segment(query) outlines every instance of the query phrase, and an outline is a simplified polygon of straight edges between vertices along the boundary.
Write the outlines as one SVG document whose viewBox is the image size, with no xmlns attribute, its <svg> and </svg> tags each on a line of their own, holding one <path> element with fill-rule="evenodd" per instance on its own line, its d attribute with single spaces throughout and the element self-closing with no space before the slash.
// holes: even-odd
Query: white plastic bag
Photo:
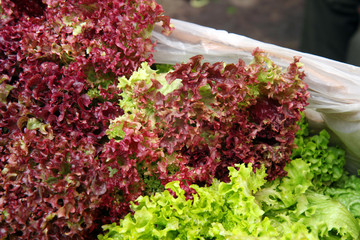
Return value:
<svg viewBox="0 0 360 240">
<path fill-rule="evenodd" d="M 190 57 L 200 54 L 204 56 L 205 60 L 212 63 L 222 61 L 228 63 L 234 63 L 241 59 L 248 63 L 252 60 L 252 51 L 258 47 L 269 55 L 270 59 L 280 66 L 286 68 L 292 61 L 294 56 L 300 56 L 303 64 L 306 75 L 305 81 L 309 86 L 310 97 L 307 109 L 307 116 L 319 124 L 323 123 L 337 135 L 346 148 L 348 152 L 347 166 L 348 170 L 354 173 L 360 168 L 360 68 L 347 64 L 321 57 L 293 50 L 262 42 L 240 35 L 229 33 L 223 30 L 218 30 L 183 21 L 172 19 L 171 23 L 174 25 L 175 29 L 170 36 L 162 35 L 160 26 L 155 28 L 152 34 L 152 39 L 157 42 L 154 54 L 155 61 L 159 63 L 165 63 L 174 64 L 182 62 L 187 62 Z"/>
</svg>

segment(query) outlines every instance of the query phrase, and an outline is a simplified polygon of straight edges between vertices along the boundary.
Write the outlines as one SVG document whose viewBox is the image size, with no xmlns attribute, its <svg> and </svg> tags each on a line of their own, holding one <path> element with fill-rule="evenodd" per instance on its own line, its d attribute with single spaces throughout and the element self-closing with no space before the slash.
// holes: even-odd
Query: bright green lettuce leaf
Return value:
<svg viewBox="0 0 360 240">
<path fill-rule="evenodd" d="M 354 239 L 359 236 L 359 226 L 357 222 L 344 206 L 327 196 L 309 191 L 311 184 L 311 173 L 309 176 L 309 164 L 299 159 L 287 165 L 288 176 L 282 180 L 278 180 L 271 183 L 266 183 L 266 175 L 264 166 L 254 173 L 250 164 L 247 168 L 244 164 L 229 168 L 231 179 L 229 183 L 222 182 L 215 180 L 212 186 L 200 187 L 196 185 L 191 186 L 197 191 L 192 200 L 187 200 L 179 181 L 170 182 L 166 186 L 168 190 L 151 196 L 142 196 L 137 199 L 136 203 L 132 203 L 133 215 L 129 214 L 118 224 L 104 225 L 105 234 L 98 237 L 102 240 L 133 239 L 272 239 Z M 264 196 L 270 193 L 268 199 Z M 175 194 L 175 197 L 171 194 L 169 190 Z"/>
<path fill-rule="evenodd" d="M 264 167 L 255 174 L 251 167 L 245 167 L 245 165 L 238 165 L 239 170 L 230 167 L 231 182 L 227 183 L 215 181 L 213 185 L 209 187 L 200 187 L 196 185 L 192 185 L 198 194 L 193 195 L 193 200 L 186 200 L 185 191 L 181 189 L 178 181 L 168 183 L 166 187 L 176 194 L 176 197 L 172 196 L 168 190 L 151 196 L 139 197 L 135 204 L 131 204 L 135 215 L 128 214 L 120 223 L 120 225 L 108 225 L 104 226 L 104 230 L 109 231 L 104 235 L 99 236 L 99 239 L 210 239 L 229 239 L 232 237 L 240 237 L 253 236 L 260 237 L 264 236 L 269 237 L 274 237 L 280 235 L 272 225 L 268 218 L 263 218 L 264 212 L 256 202 L 254 194 L 265 182 L 264 178 L 266 175 Z"/>
<path fill-rule="evenodd" d="M 152 92 L 153 93 L 159 92 L 165 95 L 173 91 L 181 86 L 181 79 L 177 79 L 170 84 L 166 81 L 165 77 L 168 72 L 164 73 L 159 73 L 155 70 L 151 69 L 147 62 L 143 62 L 138 70 L 133 73 L 129 79 L 124 76 L 119 78 L 118 88 L 122 90 L 121 97 L 120 105 L 124 112 L 133 112 L 133 110 L 144 104 L 139 98 L 139 92 L 142 95 Z M 153 83 L 153 81 L 160 83 L 161 87 L 160 89 L 156 89 Z"/>
<path fill-rule="evenodd" d="M 321 239 L 358 239 L 360 234 L 360 227 L 358 222 L 340 202 L 330 198 L 330 197 L 320 194 L 312 192 L 307 192 L 301 201 L 299 201 L 295 214 L 299 219 L 298 221 L 302 222 L 305 225 Z"/>
<path fill-rule="evenodd" d="M 123 109 L 125 114 L 111 121 L 111 123 L 107 132 L 109 138 L 121 139 L 126 135 L 122 128 L 132 126 L 133 128 L 142 127 L 138 124 L 145 125 L 149 124 L 154 128 L 155 122 L 153 118 L 155 95 L 159 93 L 163 95 L 166 95 L 177 89 L 181 86 L 181 79 L 176 79 L 169 84 L 165 77 L 167 73 L 159 73 L 155 70 L 151 69 L 147 62 L 143 62 L 140 68 L 132 74 L 129 78 L 123 77 L 118 78 L 118 88 L 122 90 L 119 106 Z"/>
<path fill-rule="evenodd" d="M 323 188 L 329 185 L 333 182 L 339 180 L 344 173 L 345 157 L 345 151 L 341 148 L 329 145 L 330 135 L 324 128 L 319 134 L 310 135 L 307 122 L 306 123 L 304 115 L 302 115 L 302 119 L 300 123 L 300 131 L 298 132 L 294 142 L 297 146 L 292 152 L 292 159 L 296 159 L 299 158 L 310 164 L 310 171 L 314 176 L 312 181 L 314 189 Z"/>
<path fill-rule="evenodd" d="M 300 159 L 297 159 L 292 161 L 285 167 L 285 171 L 287 171 L 287 176 L 281 179 L 276 179 L 275 181 L 267 183 L 260 191 L 255 194 L 256 198 L 265 210 L 273 210 L 286 209 L 292 206 L 298 202 L 300 196 L 307 191 L 312 184 L 312 180 L 313 176 L 310 170 L 309 164 L 304 161 Z"/>
<path fill-rule="evenodd" d="M 335 185 L 330 188 L 326 189 L 325 194 L 326 194 L 337 200 L 343 204 L 352 214 L 355 217 L 360 221 L 360 178 L 354 175 L 348 176 L 350 175 L 344 175 Z"/>
<path fill-rule="evenodd" d="M 180 87 L 181 85 L 182 80 L 180 79 L 175 79 L 170 85 L 165 78 L 165 75 L 160 75 L 162 76 L 157 79 L 162 86 L 158 91 L 164 95 L 166 95 L 172 92 Z"/>
<path fill-rule="evenodd" d="M 104 226 L 105 234 L 98 237 L 102 240 L 129 239 L 279 239 L 353 239 L 359 238 L 360 228 L 358 222 L 342 204 L 326 195 L 315 193 L 310 190 L 312 176 L 309 170 L 309 164 L 299 158 L 291 162 L 286 168 L 288 177 L 268 183 L 265 179 L 266 175 L 264 166 L 254 173 L 250 163 L 248 167 L 243 164 L 229 168 L 231 179 L 229 183 L 222 182 L 215 180 L 211 186 L 201 187 L 194 185 L 190 186 L 197 191 L 192 200 L 187 200 L 179 181 L 170 182 L 166 186 L 168 190 L 151 196 L 142 196 L 137 199 L 136 203 L 132 203 L 133 215 L 129 214 L 118 225 L 114 224 Z M 175 197 L 171 194 L 169 190 L 175 194 Z"/>
<path fill-rule="evenodd" d="M 324 239 L 328 238 L 335 239 L 355 239 L 359 237 L 360 231 L 360 226 L 354 217 L 340 202 L 329 197 L 323 194 L 312 192 L 312 174 L 308 163 L 300 159 L 296 159 L 286 166 L 285 170 L 289 173 L 285 178 L 269 183 L 256 194 L 256 200 L 262 205 L 265 212 L 265 216 L 272 220 L 273 224 L 276 223 L 277 229 L 281 228 L 283 232 L 287 232 L 287 226 L 291 226 L 296 229 L 304 229 L 304 226 L 310 230 L 311 235 L 319 237 L 315 239 Z"/>
<path fill-rule="evenodd" d="M 138 70 L 133 73 L 128 80 L 125 76 L 117 78 L 119 82 L 117 87 L 122 90 L 121 97 L 123 98 L 120 102 L 120 106 L 124 111 L 126 113 L 130 112 L 131 113 L 138 108 L 138 103 L 134 97 L 136 93 L 136 89 L 142 87 L 145 91 L 150 89 L 152 85 L 152 79 L 155 79 L 156 75 L 156 71 L 149 67 L 147 62 L 143 62 Z"/>
</svg>

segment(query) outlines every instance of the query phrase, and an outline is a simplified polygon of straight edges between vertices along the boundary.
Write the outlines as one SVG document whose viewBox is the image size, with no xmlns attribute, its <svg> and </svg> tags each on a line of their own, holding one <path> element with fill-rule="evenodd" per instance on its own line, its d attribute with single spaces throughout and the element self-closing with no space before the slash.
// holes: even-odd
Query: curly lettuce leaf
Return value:
<svg viewBox="0 0 360 240">
<path fill-rule="evenodd" d="M 113 224 L 104 226 L 104 230 L 109 231 L 104 235 L 100 235 L 98 239 L 200 239 L 228 239 L 232 237 L 249 236 L 255 236 L 259 237 L 264 236 L 271 237 L 278 236 L 276 229 L 272 227 L 268 218 L 262 218 L 264 212 L 256 202 L 253 194 L 265 183 L 265 167 L 261 168 L 255 175 L 251 167 L 245 167 L 245 165 L 237 165 L 238 170 L 230 167 L 231 182 L 227 183 L 215 181 L 213 185 L 209 187 L 200 187 L 196 185 L 190 186 L 198 192 L 193 196 L 193 200 L 187 200 L 185 194 L 178 181 L 170 182 L 166 186 L 169 190 L 151 196 L 139 197 L 136 202 L 131 207 L 135 215 L 128 214 L 120 223 L 120 225 Z"/>
<path fill-rule="evenodd" d="M 215 180 L 212 186 L 200 187 L 196 185 L 190 186 L 197 191 L 192 200 L 187 200 L 185 192 L 180 186 L 179 180 L 166 184 L 167 191 L 150 196 L 141 196 L 132 205 L 133 215 L 129 214 L 118 224 L 106 225 L 102 227 L 106 233 L 98 236 L 100 240 L 131 239 L 264 239 L 355 239 L 359 237 L 359 224 L 343 205 L 327 196 L 309 191 L 311 184 L 311 175 L 309 175 L 309 165 L 301 160 L 295 160 L 285 168 L 290 173 L 285 179 L 270 183 L 266 183 L 266 174 L 264 166 L 254 173 L 251 164 L 247 167 L 243 164 L 229 168 L 231 179 L 229 183 L 222 182 Z M 268 193 L 270 188 L 273 194 L 266 199 L 272 199 L 272 204 L 266 201 L 264 196 Z"/>
<path fill-rule="evenodd" d="M 301 229 L 305 226 L 316 239 L 324 239 L 328 238 L 335 239 L 355 239 L 359 237 L 360 231 L 360 226 L 352 214 L 338 201 L 326 195 L 317 193 L 311 191 L 312 181 L 312 175 L 309 169 L 309 165 L 302 160 L 298 159 L 293 161 L 285 168 L 288 172 L 288 176 L 277 182 L 269 183 L 256 194 L 256 199 L 262 206 L 265 211 L 265 215 L 275 223 L 282 231 L 286 232 L 288 226 L 300 225 L 296 229 Z"/>
<path fill-rule="evenodd" d="M 324 195 L 313 192 L 309 192 L 304 195 L 297 205 L 297 208 L 294 213 L 300 221 L 305 225 L 321 239 L 358 239 L 360 235 L 360 228 L 359 224 L 352 214 L 338 201 Z"/>
<path fill-rule="evenodd" d="M 320 133 L 311 135 L 308 128 L 308 124 L 306 121 L 303 113 L 301 120 L 299 123 L 301 130 L 297 132 L 294 142 L 298 147 L 293 149 L 291 158 L 294 159 L 300 158 L 309 164 L 310 172 L 314 175 L 312 181 L 314 189 L 324 188 L 334 182 L 340 179 L 344 173 L 345 157 L 345 150 L 339 147 L 330 145 L 330 135 L 324 128 Z"/>
<path fill-rule="evenodd" d="M 342 178 L 331 187 L 326 189 L 325 194 L 326 194 L 337 200 L 341 203 L 351 212 L 353 216 L 357 218 L 360 223 L 360 178 L 354 175 L 348 176 L 350 175 L 344 175 Z"/>
<path fill-rule="evenodd" d="M 284 168 L 289 173 L 285 178 L 269 183 L 256 194 L 256 199 L 262 206 L 266 212 L 265 215 L 276 222 L 279 227 L 286 231 L 284 226 L 298 224 L 305 226 L 315 236 L 319 239 L 329 238 L 334 239 L 355 239 L 359 237 L 360 231 L 360 226 L 352 214 L 337 200 L 323 194 L 313 192 L 313 178 L 317 176 L 312 173 L 311 164 L 307 163 L 301 159 L 295 159 Z"/>
<path fill-rule="evenodd" d="M 310 170 L 309 164 L 299 158 L 290 162 L 284 169 L 288 172 L 287 176 L 281 179 L 276 179 L 275 181 L 269 182 L 258 192 L 255 194 L 256 198 L 265 210 L 274 210 L 285 209 L 289 208 L 298 202 L 301 195 L 305 193 L 312 185 L 312 181 L 313 175 Z"/>
<path fill-rule="evenodd" d="M 142 127 L 139 125 L 146 125 L 148 122 L 154 129 L 155 123 L 153 116 L 155 111 L 154 106 L 154 101 L 156 101 L 156 94 L 160 93 L 165 96 L 177 89 L 181 86 L 181 79 L 177 79 L 170 83 L 165 78 L 166 73 L 160 73 L 156 70 L 151 69 L 147 62 L 143 62 L 140 68 L 136 71 L 128 78 L 124 76 L 118 78 L 118 88 L 122 90 L 120 95 L 121 99 L 119 103 L 125 114 L 116 118 L 117 119 L 112 120 L 107 133 L 110 139 L 114 138 L 117 139 L 123 139 L 125 135 L 124 129 L 129 127 L 131 128 Z"/>
<path fill-rule="evenodd" d="M 271 61 L 264 53 L 257 49 L 254 53 L 255 60 L 247 67 L 241 59 L 237 64 L 213 63 L 202 62 L 203 56 L 194 56 L 186 63 L 178 64 L 172 69 L 165 73 L 155 70 L 160 66 L 150 66 L 144 62 L 140 68 L 131 75 L 118 78 L 119 105 L 123 111 L 122 115 L 111 121 L 106 133 L 110 140 L 106 145 L 100 159 L 104 164 L 101 169 L 109 177 L 107 184 L 111 197 L 106 201 L 109 208 L 117 208 L 119 202 L 126 204 L 136 199 L 139 195 L 153 193 L 169 182 L 178 180 L 190 199 L 195 190 L 189 187 L 194 183 L 202 186 L 211 184 L 214 178 L 224 181 L 229 181 L 228 167 L 240 163 L 252 164 L 254 172 L 264 163 L 268 180 L 285 176 L 284 166 L 289 162 L 295 134 L 299 126 L 295 123 L 300 119 L 300 113 L 307 104 L 307 86 L 302 81 L 304 74 L 299 64 L 299 58 L 294 58 L 288 69 L 281 69 L 274 64 L 269 65 Z M 95 96 L 100 93 L 92 90 L 88 95 Z M 110 206 L 110 202 L 115 204 L 115 207 Z"/>
</svg>

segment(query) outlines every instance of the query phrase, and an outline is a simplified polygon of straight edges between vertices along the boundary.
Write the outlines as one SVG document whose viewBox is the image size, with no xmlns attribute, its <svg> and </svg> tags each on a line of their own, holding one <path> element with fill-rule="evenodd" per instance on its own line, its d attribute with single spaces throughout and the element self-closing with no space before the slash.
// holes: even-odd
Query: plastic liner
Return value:
<svg viewBox="0 0 360 240">
<path fill-rule="evenodd" d="M 188 61 L 190 57 L 200 54 L 204 56 L 204 60 L 212 63 L 222 61 L 226 63 L 234 63 L 241 59 L 248 63 L 252 60 L 252 51 L 258 47 L 265 52 L 278 65 L 285 68 L 292 62 L 294 56 L 300 56 L 303 64 L 306 76 L 305 81 L 308 84 L 310 93 L 309 104 L 306 111 L 307 117 L 318 127 L 328 128 L 333 131 L 343 144 L 347 150 L 348 155 L 347 162 L 347 169 L 354 174 L 360 167 L 360 67 L 347 64 L 314 55 L 301 52 L 255 40 L 241 35 L 233 34 L 223 30 L 219 30 L 179 20 L 172 19 L 171 23 L 176 28 L 169 37 L 162 34 L 160 26 L 155 26 L 154 30 L 152 34 L 152 39 L 157 42 L 154 54 L 154 58 L 157 63 L 163 63 L 174 64 Z"/>
</svg>

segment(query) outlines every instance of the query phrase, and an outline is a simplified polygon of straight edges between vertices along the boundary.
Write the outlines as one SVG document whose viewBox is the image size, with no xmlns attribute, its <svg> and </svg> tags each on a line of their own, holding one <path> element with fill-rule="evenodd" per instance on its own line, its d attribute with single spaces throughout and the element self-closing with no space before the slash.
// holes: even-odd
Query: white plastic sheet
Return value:
<svg viewBox="0 0 360 240">
<path fill-rule="evenodd" d="M 307 111 L 309 116 L 320 123 L 322 122 L 337 135 L 347 149 L 349 155 L 347 163 L 348 169 L 354 173 L 360 168 L 360 68 L 347 64 L 321 57 L 262 42 L 240 35 L 229 33 L 223 30 L 218 30 L 183 21 L 172 19 L 172 23 L 175 29 L 170 36 L 166 36 L 161 33 L 161 28 L 156 26 L 152 34 L 152 39 L 157 42 L 154 54 L 155 61 L 159 63 L 165 63 L 174 64 L 182 62 L 187 62 L 190 57 L 200 54 L 204 56 L 205 60 L 212 63 L 222 61 L 228 63 L 234 63 L 241 59 L 248 63 L 252 60 L 252 51 L 258 47 L 266 52 L 273 61 L 281 67 L 286 68 L 292 61 L 294 56 L 300 56 L 303 64 L 306 75 L 305 81 L 309 86 L 310 97 Z"/>
</svg>

